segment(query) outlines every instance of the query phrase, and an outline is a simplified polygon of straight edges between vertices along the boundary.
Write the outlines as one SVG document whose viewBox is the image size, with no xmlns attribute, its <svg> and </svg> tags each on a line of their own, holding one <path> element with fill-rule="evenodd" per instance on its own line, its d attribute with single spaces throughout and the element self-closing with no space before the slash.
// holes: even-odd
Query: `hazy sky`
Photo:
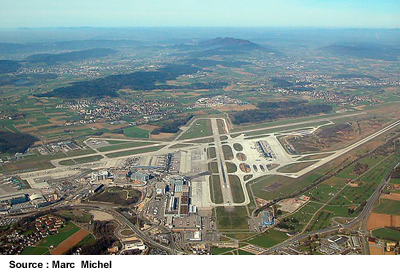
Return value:
<svg viewBox="0 0 400 275">
<path fill-rule="evenodd" d="M 0 0 L 0 28 L 31 27 L 77 27 L 82 26 L 105 27 L 167 26 L 208 26 L 263 27 L 345 27 L 368 28 L 400 28 L 400 0 L 140 0 Z"/>
</svg>

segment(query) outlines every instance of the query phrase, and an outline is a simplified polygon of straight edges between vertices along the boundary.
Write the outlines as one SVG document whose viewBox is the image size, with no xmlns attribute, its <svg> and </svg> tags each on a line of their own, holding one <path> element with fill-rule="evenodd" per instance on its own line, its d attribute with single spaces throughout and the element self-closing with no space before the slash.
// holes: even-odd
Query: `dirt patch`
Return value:
<svg viewBox="0 0 400 275">
<path fill-rule="evenodd" d="M 232 104 L 232 105 L 221 106 L 217 106 L 213 108 L 216 109 L 220 111 L 239 111 L 248 110 L 257 109 L 257 107 L 253 105 L 249 104 L 245 105 L 236 105 Z"/>
<path fill-rule="evenodd" d="M 29 132 L 34 132 L 38 130 L 38 129 L 34 127 L 32 127 L 28 128 L 20 129 L 20 131 L 24 133 Z"/>
<path fill-rule="evenodd" d="M 106 123 L 95 123 L 94 125 L 99 128 L 105 128 L 111 130 L 119 129 L 120 128 L 128 127 L 131 125 L 127 124 L 119 124 L 113 125 Z M 93 124 L 88 124 L 88 128 L 92 127 Z"/>
<path fill-rule="evenodd" d="M 94 127 L 98 129 L 102 129 L 105 128 L 103 124 L 101 123 L 94 123 L 90 124 L 91 129 L 93 127 Z"/>
<path fill-rule="evenodd" d="M 112 220 L 115 218 L 112 215 L 101 211 L 93 210 L 89 212 L 93 215 L 93 220 L 102 221 L 107 221 Z"/>
<path fill-rule="evenodd" d="M 250 166 L 246 163 L 241 163 L 239 166 L 241 171 L 246 173 L 250 173 L 251 171 L 251 170 Z"/>
<path fill-rule="evenodd" d="M 127 139 L 125 138 L 127 137 L 122 134 L 106 133 L 105 133 L 100 136 L 103 138 L 112 138 Z"/>
<path fill-rule="evenodd" d="M 372 230 L 385 227 L 400 227 L 400 216 L 394 215 L 380 214 L 376 213 L 372 213 L 369 217 L 367 223 L 367 230 Z"/>
<path fill-rule="evenodd" d="M 382 247 L 377 246 L 373 245 L 369 245 L 370 255 L 384 255 L 384 252 Z"/>
<path fill-rule="evenodd" d="M 237 159 L 241 161 L 246 161 L 247 159 L 246 155 L 243 153 L 237 153 L 236 156 Z"/>
<path fill-rule="evenodd" d="M 56 249 L 51 249 L 50 251 L 52 255 L 61 255 L 77 244 L 90 233 L 90 232 L 85 229 L 82 229 L 77 232 L 64 241 L 59 244 Z"/>
<path fill-rule="evenodd" d="M 393 200 L 400 201 L 400 194 L 396 193 L 393 193 L 389 194 L 385 194 L 381 196 L 382 197 L 380 198 Z"/>
<path fill-rule="evenodd" d="M 49 120 L 51 123 L 56 125 L 61 126 L 65 124 L 66 122 L 66 120 L 62 119 L 66 117 L 67 116 L 59 116 L 57 117 L 51 117 Z"/>
<path fill-rule="evenodd" d="M 226 91 L 227 92 L 232 90 L 234 86 L 232 85 L 227 86 L 225 89 L 224 87 L 224 91 Z"/>
<path fill-rule="evenodd" d="M 168 139 L 174 136 L 174 134 L 172 133 L 161 133 L 157 135 L 151 135 L 151 138 L 154 139 L 158 140 L 159 139 Z"/>
</svg>

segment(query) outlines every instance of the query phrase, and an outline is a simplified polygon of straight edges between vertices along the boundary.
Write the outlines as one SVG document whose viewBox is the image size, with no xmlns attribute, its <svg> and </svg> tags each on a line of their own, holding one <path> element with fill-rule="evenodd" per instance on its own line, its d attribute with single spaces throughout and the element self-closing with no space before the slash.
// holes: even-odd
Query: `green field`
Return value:
<svg viewBox="0 0 400 275">
<path fill-rule="evenodd" d="M 400 231 L 389 228 L 378 228 L 380 229 L 373 230 L 372 235 L 377 238 L 394 241 L 400 241 Z"/>
<path fill-rule="evenodd" d="M 50 254 L 49 251 L 50 246 L 56 247 L 57 246 L 62 242 L 80 230 L 80 227 L 76 226 L 73 222 L 70 221 L 66 223 L 64 227 L 60 228 L 59 229 L 59 233 L 54 235 L 51 235 L 41 240 L 38 244 L 33 247 L 29 247 L 25 248 L 22 252 L 23 255 L 43 255 Z"/>
<path fill-rule="evenodd" d="M 208 119 L 197 119 L 191 126 L 179 139 L 180 140 L 196 138 L 208 136 L 211 136 L 212 134 L 211 121 Z"/>
<path fill-rule="evenodd" d="M 240 255 L 255 255 L 251 253 L 240 249 L 238 251 L 239 256 Z"/>
<path fill-rule="evenodd" d="M 233 146 L 233 148 L 237 151 L 242 151 L 243 150 L 243 146 L 242 145 L 238 143 L 234 143 Z"/>
<path fill-rule="evenodd" d="M 229 251 L 233 249 L 231 248 L 224 248 L 212 247 L 211 250 L 211 254 L 214 255 L 218 255 Z"/>
<path fill-rule="evenodd" d="M 218 175 L 213 175 L 212 177 L 211 175 L 209 179 L 210 183 L 212 197 L 211 198 L 213 202 L 218 204 L 223 203 L 223 197 L 222 190 L 220 182 L 220 179 Z"/>
<path fill-rule="evenodd" d="M 376 207 L 374 208 L 373 212 L 379 213 L 382 214 L 396 215 L 400 215 L 400 201 L 391 200 L 385 199 L 380 199 L 380 204 Z"/>
<path fill-rule="evenodd" d="M 119 157 L 132 155 L 145 153 L 150 152 L 157 151 L 164 147 L 165 146 L 154 146 L 156 147 L 142 148 L 144 149 L 129 150 L 115 153 L 107 154 L 105 155 L 110 158 L 114 158 Z"/>
<path fill-rule="evenodd" d="M 237 167 L 236 164 L 228 162 L 226 162 L 226 166 L 228 174 L 229 173 L 235 173 L 237 171 Z"/>
<path fill-rule="evenodd" d="M 294 173 L 298 172 L 311 165 L 315 163 L 316 162 L 302 162 L 290 164 L 283 167 L 277 169 L 277 172 L 286 173 Z"/>
<path fill-rule="evenodd" d="M 215 147 L 211 147 L 207 148 L 207 153 L 208 159 L 211 159 L 216 158 L 216 151 Z"/>
<path fill-rule="evenodd" d="M 72 159 L 68 160 L 64 160 L 59 162 L 60 165 L 69 165 L 80 164 L 92 162 L 98 161 L 104 158 L 100 155 L 94 155 L 96 156 L 91 156 L 79 158 Z"/>
<path fill-rule="evenodd" d="M 245 198 L 241 182 L 238 176 L 234 175 L 229 175 L 229 180 L 232 193 L 233 199 L 235 203 L 243 203 L 245 200 Z"/>
<path fill-rule="evenodd" d="M 150 137 L 149 136 L 150 132 L 146 130 L 135 127 L 124 128 L 123 132 L 126 137 L 137 138 L 145 139 Z"/>
<path fill-rule="evenodd" d="M 105 152 L 110 151 L 123 149 L 130 148 L 139 147 L 153 144 L 155 143 L 149 142 L 125 142 L 125 143 L 114 145 L 106 146 L 98 148 L 97 150 L 101 152 Z"/>
<path fill-rule="evenodd" d="M 222 207 L 217 207 L 216 210 L 218 225 L 218 229 L 222 230 L 225 229 L 234 229 L 239 230 L 248 229 L 247 220 L 247 213 L 245 207 L 232 207 L 228 208 Z"/>
<path fill-rule="evenodd" d="M 89 148 L 85 149 L 79 150 L 75 150 L 66 152 L 67 155 L 71 157 L 80 156 L 90 154 L 92 154 L 97 153 L 95 151 Z"/>
<path fill-rule="evenodd" d="M 312 173 L 297 179 L 275 175 L 264 176 L 251 181 L 250 182 L 254 195 L 267 200 L 271 200 L 283 195 L 288 195 L 300 189 L 310 185 L 313 181 L 321 176 L 316 173 Z"/>
<path fill-rule="evenodd" d="M 280 231 L 274 230 L 269 230 L 264 233 L 255 237 L 246 240 L 246 242 L 263 247 L 268 248 L 273 246 L 289 238 L 286 234 L 286 233 Z"/>
<path fill-rule="evenodd" d="M 141 194 L 141 192 L 135 189 L 126 189 L 119 187 L 111 187 L 101 192 L 96 193 L 95 195 L 90 198 L 90 201 L 97 201 L 101 202 L 112 203 L 116 205 L 127 206 L 136 203 L 140 200 Z"/>
<path fill-rule="evenodd" d="M 50 255 L 50 253 L 48 247 L 26 247 L 21 253 L 21 255 Z"/>
<path fill-rule="evenodd" d="M 225 125 L 222 119 L 217 119 L 217 123 L 218 129 L 219 134 L 225 134 L 226 132 Z"/>
<path fill-rule="evenodd" d="M 232 160 L 234 157 L 231 146 L 227 145 L 222 145 L 222 149 L 224 156 L 225 160 Z"/>
<path fill-rule="evenodd" d="M 331 220 L 334 216 L 334 214 L 326 211 L 320 211 L 312 221 L 307 229 L 307 231 L 312 231 L 321 229 L 325 228 L 329 226 L 331 222 Z"/>
<path fill-rule="evenodd" d="M 59 233 L 51 236 L 47 237 L 40 242 L 40 246 L 49 246 L 53 245 L 56 246 L 74 234 L 80 230 L 81 229 L 72 222 L 68 222 L 64 227 L 59 229 Z"/>
<path fill-rule="evenodd" d="M 212 173 L 218 173 L 218 166 L 217 162 L 211 162 L 209 163 L 208 164 L 208 170 Z"/>
</svg>

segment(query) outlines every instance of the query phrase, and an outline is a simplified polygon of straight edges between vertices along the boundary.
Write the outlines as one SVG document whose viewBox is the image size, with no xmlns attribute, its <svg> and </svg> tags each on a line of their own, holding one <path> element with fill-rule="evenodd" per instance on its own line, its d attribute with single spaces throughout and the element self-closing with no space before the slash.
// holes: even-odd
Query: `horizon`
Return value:
<svg viewBox="0 0 400 275">
<path fill-rule="evenodd" d="M 317 28 L 362 28 L 371 29 L 382 28 L 387 29 L 400 28 L 400 6 L 396 0 L 379 1 L 375 0 L 354 0 L 350 1 L 338 0 L 319 1 L 315 0 L 286 0 L 277 2 L 270 0 L 256 0 L 244 3 L 238 0 L 170 0 L 166 1 L 150 0 L 145 3 L 138 1 L 116 0 L 111 3 L 105 0 L 89 0 L 83 1 L 73 0 L 66 2 L 56 2 L 48 0 L 38 0 L 34 1 L 18 0 L 13 2 L 1 0 L 2 8 L 0 15 L 3 19 L 0 29 L 33 28 L 48 28 L 92 27 L 96 28 L 167 27 L 271 27 L 286 28 L 284 27 Z"/>
</svg>

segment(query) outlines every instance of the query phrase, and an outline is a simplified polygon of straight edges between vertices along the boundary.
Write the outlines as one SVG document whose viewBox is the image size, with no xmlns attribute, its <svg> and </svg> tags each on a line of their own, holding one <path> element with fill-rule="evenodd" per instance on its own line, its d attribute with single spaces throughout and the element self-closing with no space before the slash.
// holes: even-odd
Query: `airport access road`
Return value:
<svg viewBox="0 0 400 275">
<path fill-rule="evenodd" d="M 164 245 L 157 242 L 152 239 L 128 220 L 126 217 L 116 211 L 110 206 L 106 206 L 102 204 L 91 205 L 89 204 L 77 204 L 69 207 L 81 209 L 100 210 L 104 211 L 110 214 L 115 218 L 122 224 L 124 224 L 132 230 L 139 238 L 143 240 L 143 242 L 151 245 L 169 253 L 169 254 L 173 255 L 178 254 L 176 250 L 170 247 Z"/>
</svg>

